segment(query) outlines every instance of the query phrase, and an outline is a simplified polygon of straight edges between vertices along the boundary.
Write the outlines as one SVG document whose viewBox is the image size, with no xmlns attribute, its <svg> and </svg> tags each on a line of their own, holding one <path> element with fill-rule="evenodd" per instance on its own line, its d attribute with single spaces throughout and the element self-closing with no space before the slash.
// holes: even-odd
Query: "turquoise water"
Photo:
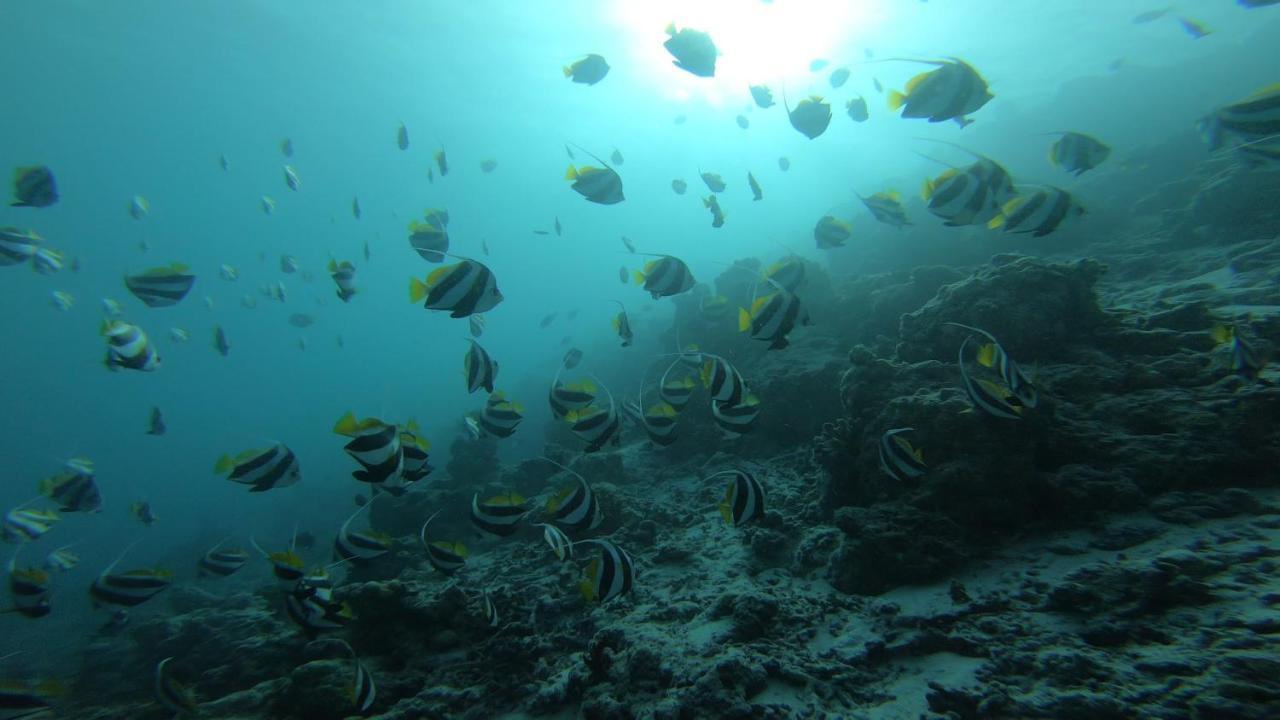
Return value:
<svg viewBox="0 0 1280 720">
<path fill-rule="evenodd" d="M 643 252 L 676 254 L 706 283 L 737 259 L 799 253 L 838 277 L 931 264 L 941 244 L 953 245 L 917 198 L 921 181 L 944 168 L 920 153 L 961 165 L 969 156 L 920 137 L 959 143 L 997 158 L 1021 179 L 1074 186 L 1044 161 L 1050 131 L 1073 129 L 1104 137 L 1120 165 L 1128 149 L 1155 138 L 1189 134 L 1198 117 L 1275 79 L 1277 14 L 1215 2 L 1193 10 L 1215 33 L 1194 41 L 1170 17 L 1135 25 L 1148 3 L 816 3 L 474 2 L 103 2 L 62 0 L 0 9 L 0 66 L 5 67 L 6 109 L 0 116 L 0 166 L 47 165 L 56 173 L 61 200 L 47 209 L 0 207 L 0 225 L 34 230 L 80 266 L 46 277 L 20 267 L 0 267 L 6 378 L 0 423 L 1 506 L 16 507 L 69 457 L 92 458 L 106 503 L 100 515 L 68 514 L 21 558 L 28 563 L 72 541 L 83 565 L 56 581 L 55 613 L 38 623 L 6 616 L 0 654 L 49 641 L 51 669 L 75 654 L 104 616 L 92 614 L 81 589 L 131 541 L 130 566 L 166 565 L 186 572 L 206 549 L 227 535 L 280 546 L 296 522 L 316 530 L 337 526 L 352 508 L 352 464 L 330 427 L 343 413 L 420 422 L 441 469 L 464 414 L 483 406 L 483 395 L 467 393 L 460 373 L 468 324 L 407 302 L 408 281 L 433 269 L 408 247 L 406 226 L 428 207 L 449 210 L 452 252 L 488 263 L 506 300 L 486 316 L 482 344 L 501 365 L 497 386 L 528 409 L 520 431 L 500 445 L 505 461 L 541 455 L 551 418 L 544 399 L 548 382 L 571 345 L 618 397 L 633 395 L 654 354 L 672 352 L 673 304 L 618 282 L 618 268 L 640 269 L 619 239 L 625 235 Z M 929 66 L 867 59 L 961 57 L 981 72 L 995 97 L 967 128 L 894 118 L 872 82 L 898 89 Z M 212 473 L 217 457 L 282 441 L 300 454 L 303 483 L 254 497 Z M 164 359 L 157 373 L 109 372 L 102 367 L 101 297 L 121 301 L 125 319 L 144 327 Z M 146 308 L 124 290 L 121 275 L 176 261 L 198 276 L 192 293 L 174 308 Z M 626 201 L 613 207 L 590 204 L 567 187 L 568 143 L 582 166 L 619 150 Z M 662 44 L 667 21 L 708 31 L 721 49 L 716 78 L 697 78 L 672 66 Z M 812 142 L 786 124 L 782 89 L 792 101 L 817 93 L 833 103 L 830 129 Z M 875 223 L 853 194 L 900 189 L 917 227 L 902 232 Z M 828 212 L 851 220 L 855 234 L 846 248 L 825 252 L 813 247 L 812 224 Z M 595 87 L 570 83 L 560 69 L 588 53 L 604 54 L 612 69 Z M 712 229 L 699 170 L 724 175 L 726 225 Z M 332 258 L 355 263 L 357 296 L 342 304 L 324 266 Z M 637 338 L 625 349 L 611 331 L 616 299 L 626 304 Z M 1078 195 L 1105 223 L 1107 191 L 1085 181 Z M 780 105 L 760 110 L 747 93 L 751 83 L 770 84 Z M 872 118 L 858 125 L 843 113 L 846 99 L 865 96 Z M 161 407 L 169 430 L 162 438 L 144 435 L 151 406 Z M 128 511 L 132 501 L 149 501 L 160 521 L 145 528 Z M 258 287 L 281 281 L 289 292 L 285 304 L 261 295 Z M 49 304 L 53 290 L 73 294 L 75 306 L 63 314 Z M 133 195 L 146 196 L 151 212 L 139 221 L 127 212 Z M 427 179 L 439 149 L 446 150 L 451 173 Z M 233 344 L 226 358 L 211 347 L 218 324 Z M 833 90 L 827 76 L 838 66 L 853 71 L 848 84 Z M 750 170 L 763 186 L 765 200 L 753 203 L 745 181 Z M 302 187 L 291 192 L 281 174 L 286 162 L 297 169 Z M 280 272 L 282 254 L 298 257 L 300 274 Z M 286 322 L 297 311 L 317 318 L 307 329 Z M 411 137 L 407 151 L 395 144 L 401 122 Z M 218 277 L 223 263 L 239 269 L 236 282 Z M 270 216 L 259 207 L 262 194 L 279 203 Z M 285 159 L 277 146 L 291 138 L 296 154 Z M 190 332 L 189 343 L 170 339 L 173 327 Z M 690 183 L 687 195 L 670 191 L 676 178 Z"/>
</svg>

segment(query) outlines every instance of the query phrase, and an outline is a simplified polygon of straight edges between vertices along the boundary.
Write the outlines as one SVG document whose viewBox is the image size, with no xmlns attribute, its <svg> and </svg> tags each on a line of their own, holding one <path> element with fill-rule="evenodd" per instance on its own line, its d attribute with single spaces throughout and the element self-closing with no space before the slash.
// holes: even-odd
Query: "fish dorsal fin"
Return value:
<svg viewBox="0 0 1280 720">
<path fill-rule="evenodd" d="M 427 277 L 425 283 L 428 288 L 434 287 L 446 277 L 448 273 L 457 267 L 457 263 L 452 265 L 447 265 L 434 269 Z"/>
<path fill-rule="evenodd" d="M 923 83 L 934 71 L 933 70 L 920 73 L 913 77 L 906 83 L 904 91 L 906 95 L 909 95 Z"/>
</svg>

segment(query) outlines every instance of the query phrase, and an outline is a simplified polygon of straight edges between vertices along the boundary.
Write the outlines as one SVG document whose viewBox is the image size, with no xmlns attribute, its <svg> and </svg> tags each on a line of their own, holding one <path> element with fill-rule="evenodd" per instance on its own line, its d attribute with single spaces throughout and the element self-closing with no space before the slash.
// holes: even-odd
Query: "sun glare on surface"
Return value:
<svg viewBox="0 0 1280 720">
<path fill-rule="evenodd" d="M 855 0 L 799 0 L 767 2 L 756 0 L 619 0 L 614 6 L 615 21 L 634 38 L 631 50 L 650 72 L 649 79 L 667 81 L 674 75 L 683 77 L 680 82 L 663 84 L 670 97 L 703 98 L 713 105 L 722 105 L 726 98 L 739 96 L 749 84 L 762 83 L 777 85 L 785 81 L 797 82 L 796 92 L 810 79 L 809 62 L 817 58 L 829 59 L 833 67 L 863 59 L 863 47 L 882 18 L 878 3 Z M 662 43 L 667 39 L 663 29 L 673 21 L 678 28 L 688 27 L 709 33 L 719 52 L 714 80 L 699 79 L 674 68 Z"/>
</svg>

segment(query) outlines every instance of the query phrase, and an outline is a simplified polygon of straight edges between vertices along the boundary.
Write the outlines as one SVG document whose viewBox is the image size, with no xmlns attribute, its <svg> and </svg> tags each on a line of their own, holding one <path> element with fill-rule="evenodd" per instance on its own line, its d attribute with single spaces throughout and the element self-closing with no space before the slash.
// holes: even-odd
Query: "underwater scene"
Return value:
<svg viewBox="0 0 1280 720">
<path fill-rule="evenodd" d="M 0 333 L 4 338 L 0 563 L 0 719 L 405 719 L 1253 719 L 1280 718 L 1280 10 L 1278 0 L 1057 0 L 588 0 L 538 1 L 48 0 L 6 3 L 0 13 L 7 110 L 0 114 Z"/>
</svg>

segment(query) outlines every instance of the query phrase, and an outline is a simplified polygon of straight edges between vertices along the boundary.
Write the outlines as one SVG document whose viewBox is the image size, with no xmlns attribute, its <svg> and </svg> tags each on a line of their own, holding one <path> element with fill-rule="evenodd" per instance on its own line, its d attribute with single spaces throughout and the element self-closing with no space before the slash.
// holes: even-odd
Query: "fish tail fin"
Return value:
<svg viewBox="0 0 1280 720">
<path fill-rule="evenodd" d="M 645 275 L 640 271 L 636 271 L 633 276 L 635 284 L 642 285 L 645 281 Z"/>
<path fill-rule="evenodd" d="M 1001 214 L 992 218 L 987 224 L 987 228 L 993 230 L 1000 228 L 1005 224 L 1005 216 Z"/>
<path fill-rule="evenodd" d="M 565 66 L 562 68 L 564 77 L 568 78 L 572 76 L 573 72 L 572 68 L 569 66 Z"/>
<path fill-rule="evenodd" d="M 744 332 L 748 330 L 751 324 L 751 314 L 744 308 L 739 308 L 738 319 L 738 326 L 739 332 Z"/>
<path fill-rule="evenodd" d="M 887 98 L 888 106 L 890 110 L 895 111 L 902 107 L 906 101 L 906 96 L 898 90 L 891 90 Z"/>
<path fill-rule="evenodd" d="M 217 461 L 215 465 L 215 473 L 220 474 L 226 473 L 234 467 L 235 461 L 230 455 L 224 454 Z"/>
<path fill-rule="evenodd" d="M 1229 326 L 1220 324 L 1211 329 L 1210 334 L 1214 341 L 1220 344 L 1231 342 L 1234 337 L 1234 329 Z"/>
<path fill-rule="evenodd" d="M 418 302 L 425 299 L 429 291 L 428 285 L 415 277 L 410 279 L 409 292 L 410 302 Z"/>
<path fill-rule="evenodd" d="M 575 166 L 571 164 L 566 171 L 564 178 L 566 180 L 577 180 L 579 176 L 578 170 Z"/>
</svg>

